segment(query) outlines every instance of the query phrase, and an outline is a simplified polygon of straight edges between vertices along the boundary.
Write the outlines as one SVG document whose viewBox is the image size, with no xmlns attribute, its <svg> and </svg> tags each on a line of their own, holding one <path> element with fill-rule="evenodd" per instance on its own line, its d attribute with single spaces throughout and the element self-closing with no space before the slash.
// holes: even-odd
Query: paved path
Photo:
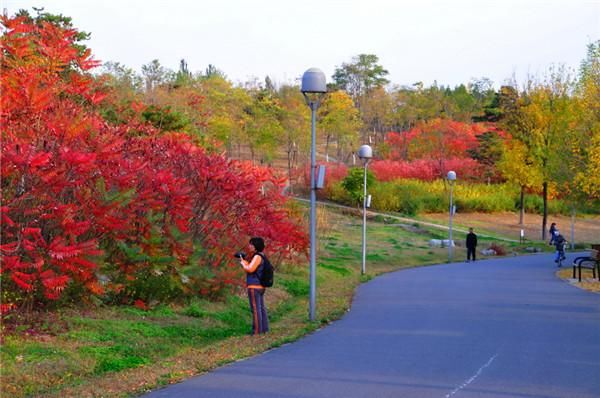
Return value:
<svg viewBox="0 0 600 398">
<path fill-rule="evenodd" d="M 600 295 L 581 290 L 554 277 L 555 268 L 550 255 L 527 256 L 434 266 L 405 270 L 378 277 L 358 289 L 351 311 L 339 321 L 299 341 L 149 394 L 145 398 L 172 397 L 249 398 L 294 397 L 332 397 L 485 398 L 600 397 Z"/>
</svg>

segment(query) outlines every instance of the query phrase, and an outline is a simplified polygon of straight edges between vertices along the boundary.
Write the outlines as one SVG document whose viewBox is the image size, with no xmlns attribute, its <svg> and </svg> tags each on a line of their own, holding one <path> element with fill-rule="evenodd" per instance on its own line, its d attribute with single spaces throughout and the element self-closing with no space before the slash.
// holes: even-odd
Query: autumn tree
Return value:
<svg viewBox="0 0 600 398">
<path fill-rule="evenodd" d="M 358 109 L 362 117 L 364 114 L 363 109 L 370 100 L 374 90 L 382 88 L 389 83 L 386 76 L 390 73 L 379 64 L 379 58 L 373 54 L 360 54 L 354 57 L 350 63 L 342 63 L 342 65 L 336 68 L 332 77 L 334 89 L 340 89 L 346 91 L 354 101 L 354 104 Z M 363 141 L 366 142 L 368 131 L 372 126 L 363 123 Z"/>
<path fill-rule="evenodd" d="M 124 304 L 135 299 L 151 300 L 171 297 L 176 290 L 184 294 L 217 295 L 239 279 L 237 267 L 230 267 L 230 253 L 244 243 L 242 236 L 261 234 L 269 239 L 271 249 L 283 255 L 303 251 L 307 244 L 306 236 L 285 206 L 286 199 L 281 192 L 285 182 L 271 170 L 229 160 L 220 155 L 207 152 L 188 133 L 159 130 L 142 115 L 148 106 L 133 101 L 130 112 L 115 121 L 107 120 L 101 111 L 103 102 L 113 101 L 102 82 L 89 73 L 97 64 L 89 50 L 81 53 L 75 45 L 76 30 L 45 22 L 34 24 L 25 17 L 15 18 L 1 17 L 4 28 L 0 74 L 0 122 L 2 129 L 1 198 L 0 279 L 3 304 L 9 296 L 10 302 L 29 306 L 49 300 L 57 300 L 68 291 L 88 299 L 92 295 Z M 158 289 L 143 289 L 151 280 Z"/>
<path fill-rule="evenodd" d="M 467 156 L 467 150 L 475 148 L 477 144 L 476 134 L 481 127 L 462 123 L 446 119 L 434 119 L 429 121 L 420 123 L 415 128 L 408 132 L 409 137 L 408 158 L 413 159 L 429 158 L 435 160 L 438 164 L 438 169 L 442 175 L 447 171 L 444 163 L 449 160 L 455 158 L 463 158 Z"/>
<path fill-rule="evenodd" d="M 207 119 L 207 123 L 203 130 L 206 135 L 223 143 L 230 158 L 235 157 L 235 151 L 237 148 L 237 158 L 241 158 L 241 151 L 242 145 L 246 143 L 244 132 L 244 127 L 246 122 L 244 109 L 250 106 L 252 99 L 248 92 L 244 89 L 240 87 L 236 87 L 220 73 L 211 73 L 203 76 L 199 82 L 199 93 L 205 100 L 203 106 Z"/>
<path fill-rule="evenodd" d="M 244 129 L 245 139 L 251 154 L 251 159 L 253 163 L 258 154 L 260 163 L 271 163 L 274 157 L 282 136 L 283 128 L 281 123 L 283 110 L 277 98 L 270 92 L 262 87 L 251 91 L 252 102 L 244 108 Z"/>
<path fill-rule="evenodd" d="M 369 138 L 366 142 L 371 144 L 384 142 L 385 133 L 393 129 L 393 118 L 395 103 L 394 105 L 392 95 L 386 91 L 385 87 L 378 87 L 369 92 L 367 100 L 362 103 L 361 113 L 362 125 L 368 130 Z"/>
<path fill-rule="evenodd" d="M 593 200 L 600 200 L 600 40 L 588 45 L 586 57 L 581 63 L 575 99 L 578 118 L 577 132 L 575 141 L 579 144 L 573 166 L 576 171 L 574 181 L 579 191 Z"/>
<path fill-rule="evenodd" d="M 341 163 L 343 157 L 344 149 L 348 151 L 357 148 L 358 140 L 358 133 L 361 126 L 358 110 L 354 106 L 352 100 L 348 94 L 340 90 L 328 94 L 319 109 L 319 127 L 325 137 L 326 144 L 325 149 L 326 160 L 329 161 L 329 146 L 332 141 L 335 141 L 337 146 L 337 161 Z"/>
<path fill-rule="evenodd" d="M 541 169 L 537 163 L 538 159 L 532 156 L 524 143 L 518 140 L 510 140 L 504 143 L 502 152 L 499 160 L 497 166 L 503 176 L 509 181 L 519 186 L 520 190 L 519 207 L 520 211 L 519 220 L 519 225 L 523 225 L 525 208 L 524 203 L 525 194 L 527 189 L 535 189 L 542 179 L 541 173 Z"/>
<path fill-rule="evenodd" d="M 309 131 L 309 121 L 310 115 L 304 99 L 300 91 L 297 86 L 283 85 L 278 92 L 278 96 L 282 110 L 282 114 L 283 140 L 287 159 L 288 179 L 290 186 L 290 192 L 293 192 L 293 183 L 295 178 L 294 171 L 298 168 L 299 158 L 301 154 L 309 152 L 310 136 L 305 132 Z"/>
<path fill-rule="evenodd" d="M 570 95 L 573 89 L 573 81 L 564 68 L 551 69 L 543 81 L 536 81 L 530 80 L 521 95 L 515 96 L 515 91 L 506 91 L 511 94 L 505 97 L 503 124 L 513 137 L 522 142 L 525 153 L 522 159 L 529 159 L 532 163 L 531 167 L 538 167 L 537 175 L 541 176 L 539 183 L 542 189 L 543 206 L 542 239 L 546 240 L 549 189 L 560 183 L 568 173 L 570 159 L 569 140 L 573 131 L 573 110 Z"/>
</svg>

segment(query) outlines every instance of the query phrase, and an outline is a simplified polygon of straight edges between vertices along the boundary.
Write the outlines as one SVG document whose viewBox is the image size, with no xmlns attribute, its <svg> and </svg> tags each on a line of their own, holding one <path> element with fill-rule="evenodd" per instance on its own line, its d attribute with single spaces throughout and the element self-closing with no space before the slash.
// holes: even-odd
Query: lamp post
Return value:
<svg viewBox="0 0 600 398">
<path fill-rule="evenodd" d="M 317 190 L 315 177 L 316 165 L 316 112 L 324 95 L 327 91 L 325 74 L 318 68 L 310 68 L 303 74 L 302 81 L 301 90 L 311 111 L 311 163 L 310 182 L 311 186 L 310 195 L 310 278 L 309 305 L 309 317 L 310 321 L 315 321 L 316 293 L 316 188 Z"/>
<path fill-rule="evenodd" d="M 452 245 L 453 243 L 452 232 L 453 210 L 453 185 L 456 179 L 456 173 L 453 171 L 449 171 L 447 174 L 447 179 L 449 183 L 450 187 L 450 197 L 449 220 L 449 232 L 448 255 L 448 262 L 452 262 L 453 249 Z"/>
<path fill-rule="evenodd" d="M 366 219 L 367 197 L 367 166 L 369 162 L 372 157 L 372 148 L 368 145 L 364 145 L 359 148 L 358 155 L 361 160 L 363 160 L 364 166 L 364 173 L 363 196 L 363 215 L 362 238 L 362 261 L 361 274 L 365 275 L 366 271 Z"/>
</svg>

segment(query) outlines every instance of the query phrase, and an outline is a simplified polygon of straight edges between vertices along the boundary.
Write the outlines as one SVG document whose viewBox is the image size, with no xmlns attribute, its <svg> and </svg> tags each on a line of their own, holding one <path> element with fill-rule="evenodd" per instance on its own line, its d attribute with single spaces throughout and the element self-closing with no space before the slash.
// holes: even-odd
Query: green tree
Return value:
<svg viewBox="0 0 600 398">
<path fill-rule="evenodd" d="M 348 175 L 342 181 L 342 186 L 357 205 L 361 205 L 363 203 L 364 193 L 364 167 L 357 167 L 349 170 Z M 372 188 L 375 181 L 375 177 L 370 170 L 367 170 L 367 186 Z"/>
<path fill-rule="evenodd" d="M 278 92 L 278 96 L 282 109 L 282 117 L 281 122 L 283 129 L 283 139 L 287 158 L 288 178 L 290 186 L 290 192 L 293 192 L 293 182 L 294 178 L 293 171 L 298 165 L 300 153 L 309 153 L 310 135 L 306 133 L 309 131 L 310 114 L 309 110 L 301 93 L 297 86 L 283 85 Z"/>
<path fill-rule="evenodd" d="M 260 163 L 264 162 L 271 163 L 273 159 L 283 134 L 283 127 L 281 123 L 283 111 L 277 98 L 265 89 L 260 88 L 251 92 L 252 103 L 244 108 L 244 132 L 247 143 L 250 150 L 252 162 L 254 162 L 257 154 L 260 154 Z"/>
<path fill-rule="evenodd" d="M 384 86 L 390 82 L 385 77 L 390 73 L 379 64 L 379 60 L 377 56 L 373 54 L 361 54 L 352 58 L 352 62 L 348 63 L 342 63 L 342 65 L 336 68 L 332 77 L 338 89 L 342 89 L 349 93 L 356 103 L 360 104 L 360 99 L 373 89 Z"/>
<path fill-rule="evenodd" d="M 176 88 L 186 85 L 190 85 L 192 78 L 192 73 L 189 71 L 187 63 L 185 59 L 180 59 L 180 66 L 178 71 L 175 75 L 173 85 Z"/>
<path fill-rule="evenodd" d="M 149 63 L 142 66 L 141 68 L 145 81 L 147 94 L 149 94 L 161 84 L 166 83 L 171 72 L 166 68 L 161 65 L 158 59 L 154 59 Z"/>
<path fill-rule="evenodd" d="M 204 76 L 205 78 L 209 78 L 217 76 L 225 80 L 226 80 L 226 76 L 224 72 L 219 69 L 215 66 L 211 64 L 209 64 L 207 68 L 205 70 Z"/>
<path fill-rule="evenodd" d="M 202 76 L 199 83 L 199 92 L 205 100 L 204 111 L 208 120 L 204 130 L 207 136 L 215 139 L 225 144 L 227 152 L 230 157 L 234 157 L 234 149 L 237 149 L 237 157 L 242 158 L 241 152 L 242 146 L 246 144 L 246 136 L 244 130 L 246 122 L 246 114 L 243 110 L 252 105 L 252 99 L 248 91 L 240 87 L 236 87 L 220 73 L 213 73 L 213 74 Z"/>
<path fill-rule="evenodd" d="M 476 79 L 472 79 L 468 86 L 469 91 L 475 100 L 475 109 L 472 118 L 473 122 L 482 122 L 486 121 L 491 122 L 495 121 L 489 112 L 493 107 L 495 105 L 497 109 L 498 103 L 496 93 L 494 89 L 492 80 L 486 77 Z"/>
<path fill-rule="evenodd" d="M 496 166 L 503 154 L 503 148 L 502 146 L 503 140 L 497 132 L 493 131 L 488 131 L 476 136 L 478 144 L 475 148 L 466 150 L 470 157 L 478 161 L 484 168 L 482 177 L 489 181 L 496 176 Z"/>
<path fill-rule="evenodd" d="M 455 120 L 467 123 L 471 121 L 473 116 L 477 111 L 477 99 L 469 92 L 464 84 L 462 84 L 452 89 L 454 90 L 447 89 L 445 93 L 446 95 L 446 104 L 445 112 L 447 116 Z"/>
<path fill-rule="evenodd" d="M 338 161 L 342 161 L 343 153 L 345 148 L 351 149 L 357 145 L 358 137 L 358 133 L 361 126 L 358 111 L 354 106 L 352 100 L 348 94 L 340 90 L 331 93 L 325 98 L 319 110 L 319 126 L 325 137 L 326 142 L 325 151 L 325 155 L 329 160 L 329 145 L 334 139 L 337 145 L 337 153 Z"/>
</svg>

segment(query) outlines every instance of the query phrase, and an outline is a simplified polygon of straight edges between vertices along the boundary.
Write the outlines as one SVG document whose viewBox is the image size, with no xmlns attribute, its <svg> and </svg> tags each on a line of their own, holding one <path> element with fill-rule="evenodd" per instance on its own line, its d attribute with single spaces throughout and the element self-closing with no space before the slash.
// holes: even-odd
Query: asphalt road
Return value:
<svg viewBox="0 0 600 398">
<path fill-rule="evenodd" d="M 146 398 L 171 397 L 249 398 L 292 397 L 395 397 L 424 398 L 521 397 L 525 398 L 558 397 L 600 397 L 600 295 L 581 290 L 554 277 L 555 267 L 550 255 L 527 256 L 417 268 L 383 275 L 359 287 L 350 312 L 339 321 L 298 341 L 247 360 L 228 365 L 207 374 L 146 394 Z"/>
</svg>

